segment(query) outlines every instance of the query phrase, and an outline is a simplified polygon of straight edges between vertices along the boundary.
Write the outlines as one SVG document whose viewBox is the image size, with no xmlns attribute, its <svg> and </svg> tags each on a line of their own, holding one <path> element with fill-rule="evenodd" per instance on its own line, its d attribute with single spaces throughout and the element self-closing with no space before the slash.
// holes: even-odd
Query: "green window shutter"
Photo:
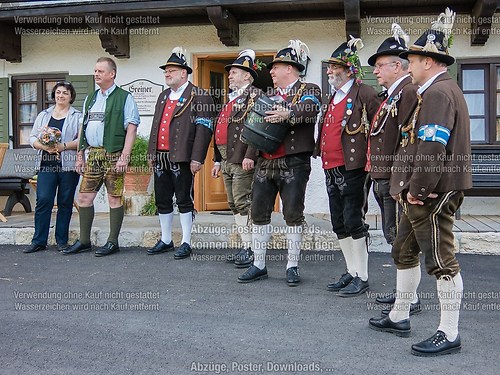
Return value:
<svg viewBox="0 0 500 375">
<path fill-rule="evenodd" d="M 371 66 L 363 66 L 362 68 L 365 73 L 365 75 L 363 79 L 363 83 L 373 87 L 377 92 L 381 92 L 382 91 L 382 87 L 378 84 L 377 79 L 373 73 L 374 68 Z"/>
<path fill-rule="evenodd" d="M 9 135 L 9 78 L 0 78 L 0 143 L 7 143 L 9 140 L 8 134 Z"/>
<path fill-rule="evenodd" d="M 85 99 L 88 94 L 95 91 L 95 86 L 94 79 L 93 75 L 67 75 L 66 78 L 67 81 L 71 82 L 75 89 L 77 95 L 73 105 L 77 110 L 83 111 L 83 104 Z"/>
<path fill-rule="evenodd" d="M 457 63 L 452 64 L 454 65 L 448 66 L 448 72 L 450 76 L 451 77 L 458 81 L 458 68 Z"/>
</svg>

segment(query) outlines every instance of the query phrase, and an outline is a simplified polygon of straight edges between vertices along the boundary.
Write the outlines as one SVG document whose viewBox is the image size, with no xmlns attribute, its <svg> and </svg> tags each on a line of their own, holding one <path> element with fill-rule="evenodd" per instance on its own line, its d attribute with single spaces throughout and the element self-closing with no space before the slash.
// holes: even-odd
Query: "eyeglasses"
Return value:
<svg viewBox="0 0 500 375">
<path fill-rule="evenodd" d="M 387 65 L 391 65 L 399 63 L 396 61 L 392 61 L 394 62 L 390 62 L 381 64 L 375 64 L 374 67 L 375 69 L 379 69 L 380 70 L 383 66 Z"/>
<path fill-rule="evenodd" d="M 333 64 L 329 64 L 327 68 L 328 69 L 333 71 L 334 70 L 338 69 L 343 68 L 342 66 Z"/>
<path fill-rule="evenodd" d="M 168 74 L 170 75 L 176 72 L 178 72 L 181 70 L 179 69 L 170 69 L 168 70 L 164 70 L 164 74 Z"/>
</svg>

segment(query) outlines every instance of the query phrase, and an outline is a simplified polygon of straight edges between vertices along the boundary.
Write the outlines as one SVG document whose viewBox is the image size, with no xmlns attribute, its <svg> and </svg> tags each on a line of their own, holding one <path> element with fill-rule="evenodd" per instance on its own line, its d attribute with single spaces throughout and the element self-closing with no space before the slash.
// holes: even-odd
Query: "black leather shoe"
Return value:
<svg viewBox="0 0 500 375">
<path fill-rule="evenodd" d="M 409 314 L 410 316 L 418 314 L 422 312 L 422 309 L 420 300 L 419 300 L 415 303 L 411 303 L 410 306 Z M 386 316 L 390 314 L 391 308 L 389 309 L 384 309 L 381 311 L 381 315 L 384 316 Z"/>
<path fill-rule="evenodd" d="M 250 266 L 253 262 L 254 259 L 253 252 L 250 248 L 248 248 L 241 251 L 241 252 L 236 255 L 234 263 L 236 268 L 246 268 Z"/>
<path fill-rule="evenodd" d="M 293 287 L 298 285 L 301 281 L 301 280 L 298 267 L 291 267 L 286 270 L 286 277 L 288 286 Z"/>
<path fill-rule="evenodd" d="M 100 257 L 110 255 L 114 253 L 119 252 L 120 250 L 119 246 L 110 241 L 108 241 L 104 246 L 96 250 L 95 255 L 95 256 Z"/>
<path fill-rule="evenodd" d="M 379 331 L 392 333 L 398 336 L 403 337 L 409 337 L 411 332 L 410 320 L 406 319 L 400 322 L 393 322 L 387 315 L 386 317 L 376 318 L 371 318 L 369 321 L 369 328 Z"/>
<path fill-rule="evenodd" d="M 433 336 L 428 339 L 416 344 L 412 345 L 412 354 L 418 356 L 436 356 L 440 355 L 458 353 L 461 349 L 461 340 L 459 334 L 453 342 L 450 342 L 444 332 L 438 330 Z"/>
<path fill-rule="evenodd" d="M 369 289 L 369 286 L 368 281 L 362 281 L 357 275 L 351 282 L 349 285 L 339 291 L 338 296 L 343 297 L 351 297 L 359 295 L 365 292 Z"/>
<path fill-rule="evenodd" d="M 335 282 L 336 283 L 331 283 L 327 285 L 327 289 L 330 291 L 338 291 L 343 288 L 349 285 L 349 284 L 353 279 L 354 278 L 351 274 L 347 273 L 345 273 L 340 277 L 339 281 Z"/>
<path fill-rule="evenodd" d="M 76 254 L 82 252 L 88 251 L 92 249 L 92 245 L 90 244 L 82 244 L 78 239 L 73 245 L 66 249 L 62 251 L 63 256 L 64 255 L 69 255 Z"/>
<path fill-rule="evenodd" d="M 46 249 L 46 246 L 44 245 L 31 244 L 27 249 L 23 250 L 23 253 L 31 253 L 41 251 Z"/>
<path fill-rule="evenodd" d="M 66 244 L 57 245 L 57 249 L 60 253 L 61 252 L 69 248 L 70 247 L 69 244 L 66 243 Z"/>
<path fill-rule="evenodd" d="M 267 269 L 265 266 L 262 270 L 253 265 L 252 265 L 240 276 L 238 278 L 238 282 L 241 283 L 248 283 L 263 279 L 267 279 L 268 278 Z"/>
<path fill-rule="evenodd" d="M 192 250 L 190 245 L 184 242 L 181 245 L 176 251 L 174 254 L 174 259 L 183 259 L 189 257 L 190 253 L 191 255 Z"/>
<path fill-rule="evenodd" d="M 174 245 L 172 240 L 169 244 L 165 244 L 163 241 L 159 240 L 155 245 L 154 247 L 147 250 L 147 254 L 149 255 L 153 255 L 163 253 L 174 249 Z"/>
<path fill-rule="evenodd" d="M 382 304 L 393 304 L 395 303 L 396 295 L 395 296 L 396 291 L 395 290 L 391 293 L 389 293 L 382 296 L 380 296 L 376 298 L 376 302 Z"/>
</svg>

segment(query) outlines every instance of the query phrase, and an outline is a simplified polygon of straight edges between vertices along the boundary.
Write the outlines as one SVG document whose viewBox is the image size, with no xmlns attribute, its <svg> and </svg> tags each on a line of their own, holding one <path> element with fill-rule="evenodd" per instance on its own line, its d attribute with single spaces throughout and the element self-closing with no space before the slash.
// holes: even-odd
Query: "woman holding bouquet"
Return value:
<svg viewBox="0 0 500 375">
<path fill-rule="evenodd" d="M 30 143 L 32 147 L 38 150 L 37 166 L 38 174 L 37 192 L 34 222 L 35 224 L 35 232 L 30 247 L 23 252 L 30 253 L 46 249 L 52 210 L 57 192 L 57 212 L 55 230 L 55 237 L 59 252 L 68 247 L 69 224 L 71 219 L 75 190 L 79 180 L 79 174 L 75 172 L 75 167 L 78 131 L 82 113 L 70 105 L 75 101 L 76 91 L 70 82 L 57 82 L 52 91 L 52 98 L 56 104 L 39 113 L 35 121 L 30 137 Z"/>
</svg>

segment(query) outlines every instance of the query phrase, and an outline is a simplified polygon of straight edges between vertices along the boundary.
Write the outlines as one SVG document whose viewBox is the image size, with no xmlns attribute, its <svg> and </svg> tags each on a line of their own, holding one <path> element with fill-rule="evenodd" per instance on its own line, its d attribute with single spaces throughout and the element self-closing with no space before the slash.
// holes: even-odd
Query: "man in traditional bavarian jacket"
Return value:
<svg viewBox="0 0 500 375">
<path fill-rule="evenodd" d="M 278 191 L 283 204 L 283 213 L 286 224 L 286 235 L 288 251 L 288 261 L 286 267 L 286 281 L 289 286 L 297 286 L 301 281 L 298 267 L 302 238 L 302 230 L 304 223 L 304 204 L 306 187 L 311 170 L 311 163 L 310 159 L 314 149 L 314 134 L 316 119 L 320 108 L 321 92 L 317 85 L 301 82 L 299 76 L 306 68 L 303 62 L 307 61 L 307 46 L 298 40 L 293 40 L 289 46 L 279 51 L 268 67 L 276 90 L 268 94 L 275 100 L 281 100 L 281 104 L 275 106 L 273 110 L 266 112 L 265 121 L 269 123 L 290 123 L 283 141 L 272 154 L 261 151 L 254 175 L 251 212 L 253 224 L 252 236 L 254 256 L 253 265 L 237 279 L 243 284 L 268 277 L 265 262 L 266 249 L 271 237 L 271 216 Z"/>
<path fill-rule="evenodd" d="M 148 158 L 154 167 L 154 181 L 155 199 L 158 210 L 161 229 L 161 238 L 156 245 L 146 252 L 151 255 L 158 254 L 174 249 L 174 244 L 172 240 L 173 198 L 174 194 L 179 212 L 182 234 L 181 244 L 174 254 L 174 259 L 182 259 L 188 257 L 191 252 L 191 234 L 194 215 L 194 176 L 201 168 L 206 156 L 212 133 L 212 125 L 214 114 L 214 107 L 213 100 L 207 92 L 193 85 L 188 79 L 188 75 L 192 73 L 192 69 L 187 65 L 184 50 L 180 47 L 175 47 L 165 65 L 159 66 L 164 72 L 166 84 L 170 87 L 160 94 L 156 104 L 149 141 Z"/>
<path fill-rule="evenodd" d="M 240 136 L 243 129 L 245 119 L 256 97 L 262 95 L 262 91 L 251 84 L 257 77 L 257 66 L 255 62 L 255 51 L 248 49 L 241 52 L 235 61 L 224 68 L 228 71 L 229 88 L 233 91 L 229 94 L 229 100 L 224 106 L 219 114 L 214 130 L 214 159 L 215 163 L 212 169 L 212 177 L 217 178 L 221 170 L 225 186 L 229 207 L 233 213 L 238 232 L 242 242 L 242 248 L 238 253 L 228 257 L 228 261 L 233 262 L 237 268 L 245 268 L 251 265 L 253 259 L 251 226 L 248 217 L 251 201 L 252 182 L 255 163 L 257 159 L 257 150 L 241 141 Z"/>
<path fill-rule="evenodd" d="M 368 63 L 375 68 L 373 72 L 377 79 L 378 83 L 386 89 L 380 95 L 383 99 L 377 114 L 373 120 L 368 141 L 367 162 L 366 170 L 368 171 L 373 182 L 373 192 L 381 211 L 383 232 L 387 242 L 392 245 L 396 237 L 398 217 L 401 207 L 391 196 L 389 190 L 391 169 L 396 149 L 399 142 L 400 127 L 407 124 L 417 104 L 416 91 L 418 87 L 413 84 L 408 69 L 408 61 L 397 56 L 402 52 L 408 50 L 407 45 L 409 38 L 398 24 L 392 24 L 393 36 L 383 41 L 376 53 L 368 59 Z M 396 295 L 392 294 L 377 297 L 376 301 L 385 304 L 394 304 Z M 410 314 L 421 312 L 421 304 L 416 295 L 410 307 Z M 389 311 L 385 309 L 381 312 L 385 315 Z"/>
<path fill-rule="evenodd" d="M 124 215 L 124 209 L 122 204 L 123 184 L 124 173 L 127 167 L 140 120 L 138 110 L 133 98 L 130 93 L 116 86 L 115 81 L 117 69 L 113 59 L 106 57 L 100 57 L 95 64 L 94 77 L 99 89 L 85 98 L 84 107 L 84 119 L 79 135 L 79 144 L 76 165 L 76 171 L 83 175 L 78 197 L 80 226 L 80 239 L 62 253 L 66 255 L 92 250 L 90 237 L 94 216 L 94 207 L 93 203 L 98 191 L 104 183 L 106 187 L 110 209 L 110 232 L 106 244 L 95 252 L 95 256 L 105 256 L 119 251 L 118 237 L 121 229 Z M 88 148 L 87 161 L 84 154 Z"/>
<path fill-rule="evenodd" d="M 391 167 L 399 137 L 399 126 L 407 122 L 417 103 L 416 94 L 417 86 L 412 84 L 410 75 L 408 71 L 408 60 L 399 58 L 399 54 L 407 49 L 407 36 L 398 24 L 392 24 L 393 35 L 382 43 L 375 54 L 368 59 L 368 64 L 374 67 L 373 72 L 377 79 L 378 83 L 386 89 L 378 95 L 383 99 L 372 124 L 368 141 L 367 164 L 366 168 L 373 182 L 373 192 L 381 211 L 383 233 L 388 244 L 393 244 L 396 235 L 397 219 L 397 203 L 389 193 L 389 181 L 391 174 Z"/>
<path fill-rule="evenodd" d="M 370 129 L 370 123 L 374 118 L 379 107 L 380 101 L 374 89 L 360 82 L 362 72 L 357 51 L 362 45 L 361 40 L 351 37 L 350 41 L 342 44 L 334 51 L 328 60 L 324 60 L 328 65 L 327 72 L 330 84 L 334 92 L 333 97 L 327 96 L 327 106 L 320 124 L 319 135 L 317 142 L 316 155 L 321 155 L 322 165 L 325 171 L 327 190 L 333 230 L 337 235 L 348 271 L 342 275 L 338 281 L 327 285 L 328 290 L 338 292 L 338 296 L 349 297 L 358 295 L 368 290 L 368 228 L 364 220 L 364 208 L 367 197 L 365 185 L 367 174 L 365 170 L 367 146 L 367 136 Z"/>
<path fill-rule="evenodd" d="M 409 70 L 415 83 L 420 86 L 417 92 L 417 106 L 408 123 L 401 127 L 400 141 L 391 178 L 391 194 L 399 199 L 404 208 L 396 240 L 393 245 L 392 255 L 397 268 L 397 292 L 394 307 L 387 317 L 370 319 L 370 327 L 377 330 L 390 332 L 402 336 L 410 335 L 409 307 L 420 280 L 419 252 L 424 253 L 426 272 L 436 277 L 441 319 L 436 333 L 428 339 L 412 346 L 412 354 L 420 356 L 432 356 L 457 352 L 462 348 L 458 330 L 459 312 L 463 287 L 459 264 L 455 256 L 453 228 L 453 216 L 463 201 L 463 191 L 472 187 L 470 164 L 470 127 L 467 106 L 463 94 L 457 84 L 447 73 L 447 67 L 456 60 L 447 53 L 455 13 L 447 9 L 438 19 L 401 57 L 409 59 Z"/>
</svg>

